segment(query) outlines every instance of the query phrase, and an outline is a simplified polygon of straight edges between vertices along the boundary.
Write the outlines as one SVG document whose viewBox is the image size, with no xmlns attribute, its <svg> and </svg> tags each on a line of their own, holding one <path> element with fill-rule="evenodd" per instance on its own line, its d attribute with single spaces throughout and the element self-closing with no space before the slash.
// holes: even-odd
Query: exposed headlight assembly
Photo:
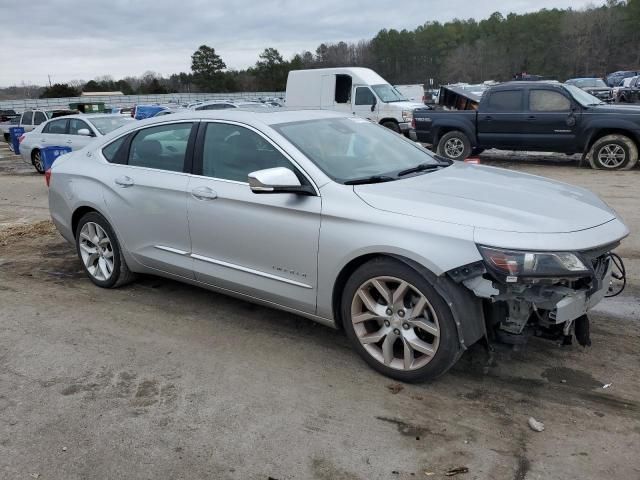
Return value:
<svg viewBox="0 0 640 480">
<path fill-rule="evenodd" d="M 521 278 L 541 277 L 550 278 L 581 277 L 592 272 L 585 264 L 578 255 L 570 252 L 532 252 L 500 249 L 478 245 L 479 250 L 489 270 L 505 276 L 507 282 L 516 282 Z"/>
</svg>

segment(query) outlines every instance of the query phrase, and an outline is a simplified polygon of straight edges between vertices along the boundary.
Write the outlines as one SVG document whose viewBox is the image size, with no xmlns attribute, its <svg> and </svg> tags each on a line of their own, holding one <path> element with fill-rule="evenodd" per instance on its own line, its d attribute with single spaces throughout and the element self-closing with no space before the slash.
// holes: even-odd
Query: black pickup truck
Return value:
<svg viewBox="0 0 640 480">
<path fill-rule="evenodd" d="M 606 104 L 595 97 L 574 86 L 551 82 L 538 81 L 530 82 L 517 81 L 504 83 L 491 87 L 483 93 L 476 110 L 418 109 L 414 111 L 413 121 L 418 141 L 430 144 L 439 155 L 455 160 L 461 160 L 486 149 L 493 148 L 506 150 L 560 152 L 569 154 L 580 153 L 588 160 L 593 168 L 613 170 L 633 168 L 637 164 L 640 144 L 640 106 Z"/>
</svg>

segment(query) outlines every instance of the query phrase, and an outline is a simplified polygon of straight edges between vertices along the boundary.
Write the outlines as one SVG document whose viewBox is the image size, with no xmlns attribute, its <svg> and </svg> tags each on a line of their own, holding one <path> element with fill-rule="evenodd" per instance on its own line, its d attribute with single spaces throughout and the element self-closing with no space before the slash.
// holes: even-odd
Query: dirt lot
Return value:
<svg viewBox="0 0 640 480">
<path fill-rule="evenodd" d="M 7 479 L 278 479 L 441 479 L 450 468 L 465 467 L 470 470 L 451 479 L 640 479 L 639 449 L 640 439 L 640 385 L 638 381 L 640 324 L 640 172 L 606 173 L 577 168 L 573 158 L 526 156 L 519 162 L 508 162 L 504 154 L 484 154 L 483 161 L 593 188 L 625 218 L 633 232 L 619 250 L 631 271 L 629 288 L 620 298 L 605 300 L 592 315 L 592 348 L 564 347 L 535 338 L 522 352 L 499 351 L 492 366 L 484 371 L 486 356 L 481 348 L 467 353 L 453 371 L 433 384 L 399 386 L 368 369 L 350 348 L 341 333 L 303 319 L 162 279 L 148 277 L 120 290 L 99 290 L 84 277 L 74 251 L 49 225 L 44 179 L 1 146 L 0 151 L 0 478 Z M 544 433 L 533 432 L 526 423 L 530 415 L 545 423 Z"/>
</svg>

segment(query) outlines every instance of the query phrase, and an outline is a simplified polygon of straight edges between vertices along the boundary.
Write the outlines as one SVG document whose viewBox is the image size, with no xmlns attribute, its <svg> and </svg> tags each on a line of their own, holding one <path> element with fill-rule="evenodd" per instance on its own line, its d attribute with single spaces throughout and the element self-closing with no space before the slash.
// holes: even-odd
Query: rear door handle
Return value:
<svg viewBox="0 0 640 480">
<path fill-rule="evenodd" d="M 484 118 L 485 121 L 491 121 L 493 117 L 489 115 L 486 115 Z"/>
<path fill-rule="evenodd" d="M 121 187 L 125 188 L 133 186 L 135 184 L 133 179 L 127 176 L 122 176 L 115 179 L 115 184 Z"/>
<path fill-rule="evenodd" d="M 67 140 L 66 142 L 67 144 L 71 144 L 74 142 L 71 140 Z"/>
<path fill-rule="evenodd" d="M 537 117 L 533 115 L 531 115 L 527 117 L 527 120 L 530 121 L 536 120 Z"/>
<path fill-rule="evenodd" d="M 208 187 L 198 187 L 190 191 L 193 197 L 199 200 L 212 200 L 217 198 L 217 193 Z"/>
</svg>

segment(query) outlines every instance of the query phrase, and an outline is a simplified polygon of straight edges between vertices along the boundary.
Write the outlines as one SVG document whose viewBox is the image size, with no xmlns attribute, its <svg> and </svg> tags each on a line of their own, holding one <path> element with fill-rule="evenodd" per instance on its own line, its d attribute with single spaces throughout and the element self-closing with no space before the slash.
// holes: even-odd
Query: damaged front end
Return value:
<svg viewBox="0 0 640 480">
<path fill-rule="evenodd" d="M 596 249 L 574 252 L 521 251 L 477 246 L 484 260 L 450 270 L 447 274 L 454 281 L 463 285 L 484 300 L 488 339 L 515 345 L 523 344 L 532 335 L 556 340 L 561 339 L 564 344 L 570 344 L 574 335 L 580 344 L 586 346 L 591 344 L 587 311 L 609 294 L 613 281 L 620 281 L 624 289 L 624 266 L 621 259 L 611 251 L 619 244 L 615 243 Z"/>
</svg>

